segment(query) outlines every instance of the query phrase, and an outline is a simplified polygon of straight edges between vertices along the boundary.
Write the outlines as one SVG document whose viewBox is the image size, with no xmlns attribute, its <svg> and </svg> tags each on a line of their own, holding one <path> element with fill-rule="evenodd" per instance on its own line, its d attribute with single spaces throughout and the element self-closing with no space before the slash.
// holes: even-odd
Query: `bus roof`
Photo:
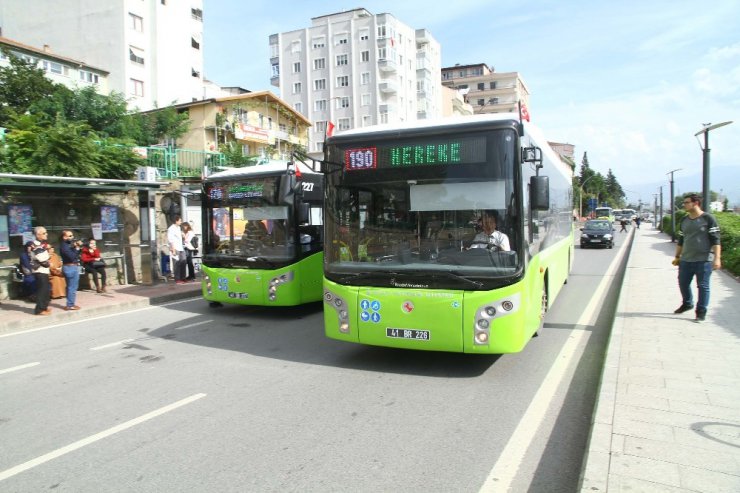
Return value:
<svg viewBox="0 0 740 493">
<path fill-rule="evenodd" d="M 271 160 L 264 164 L 243 167 L 233 168 L 211 174 L 205 180 L 217 179 L 232 178 L 250 176 L 278 175 L 286 172 L 288 168 L 288 161 Z M 301 174 L 321 174 L 316 172 L 299 160 L 296 160 Z"/>
</svg>

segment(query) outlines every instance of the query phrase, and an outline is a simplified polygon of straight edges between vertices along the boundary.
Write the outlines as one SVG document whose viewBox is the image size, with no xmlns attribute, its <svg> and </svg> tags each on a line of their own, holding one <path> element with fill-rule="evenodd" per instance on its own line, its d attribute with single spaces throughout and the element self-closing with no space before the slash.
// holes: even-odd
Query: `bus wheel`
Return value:
<svg viewBox="0 0 740 493">
<path fill-rule="evenodd" d="M 541 309 L 539 326 L 538 330 L 533 337 L 537 337 L 539 335 L 539 331 L 543 329 L 545 315 L 548 309 L 547 305 L 548 301 L 547 282 L 547 278 L 544 279 L 541 298 Z"/>
<path fill-rule="evenodd" d="M 212 302 L 209 302 L 209 307 L 214 308 L 218 308 L 222 306 L 222 303 L 214 301 L 210 301 Z"/>
</svg>

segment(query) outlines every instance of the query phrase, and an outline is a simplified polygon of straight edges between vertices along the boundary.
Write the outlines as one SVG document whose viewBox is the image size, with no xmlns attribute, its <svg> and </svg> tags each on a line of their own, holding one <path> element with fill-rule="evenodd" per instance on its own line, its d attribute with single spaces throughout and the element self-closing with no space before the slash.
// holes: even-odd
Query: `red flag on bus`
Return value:
<svg viewBox="0 0 740 493">
<path fill-rule="evenodd" d="M 333 134 L 333 133 L 335 126 L 330 120 L 327 124 L 326 135 L 327 137 L 331 137 Z"/>
</svg>

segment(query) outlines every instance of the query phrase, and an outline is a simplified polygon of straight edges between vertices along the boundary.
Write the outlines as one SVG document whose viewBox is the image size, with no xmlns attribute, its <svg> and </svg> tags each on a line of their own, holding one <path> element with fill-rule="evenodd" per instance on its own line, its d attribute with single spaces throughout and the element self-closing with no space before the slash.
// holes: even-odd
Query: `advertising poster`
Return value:
<svg viewBox="0 0 740 493">
<path fill-rule="evenodd" d="M 9 241 L 8 220 L 8 216 L 0 215 L 0 252 L 5 252 L 10 250 Z"/>
<path fill-rule="evenodd" d="M 29 205 L 8 205 L 8 211 L 9 235 L 14 236 L 22 236 L 24 233 L 32 231 L 32 207 Z"/>
<path fill-rule="evenodd" d="M 91 223 L 91 227 L 93 235 L 93 238 L 97 241 L 99 241 L 103 239 L 102 234 L 103 232 L 102 227 L 102 223 Z"/>
<path fill-rule="evenodd" d="M 114 206 L 101 206 L 101 218 L 102 232 L 104 233 L 117 232 L 118 230 L 117 223 L 118 225 L 118 208 Z"/>
</svg>

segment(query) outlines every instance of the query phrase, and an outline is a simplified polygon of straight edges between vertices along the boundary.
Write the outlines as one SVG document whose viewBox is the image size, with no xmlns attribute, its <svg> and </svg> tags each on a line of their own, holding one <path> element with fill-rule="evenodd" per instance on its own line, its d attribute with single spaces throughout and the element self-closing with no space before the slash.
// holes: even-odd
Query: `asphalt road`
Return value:
<svg viewBox="0 0 740 493">
<path fill-rule="evenodd" d="M 576 490 L 610 326 L 624 265 L 601 281 L 626 241 L 623 233 L 613 250 L 577 250 L 571 278 L 548 314 L 544 328 L 522 353 L 498 357 L 405 351 L 341 343 L 323 337 L 322 304 L 275 310 L 227 306 L 214 310 L 201 300 L 192 300 L 33 331 L 0 336 L 0 492 L 203 491 L 429 491 L 452 492 L 500 491 L 507 485 L 513 491 L 570 492 Z M 601 284 L 607 288 L 604 298 L 592 301 Z M 588 305 L 599 307 L 593 315 L 583 312 Z"/>
</svg>

